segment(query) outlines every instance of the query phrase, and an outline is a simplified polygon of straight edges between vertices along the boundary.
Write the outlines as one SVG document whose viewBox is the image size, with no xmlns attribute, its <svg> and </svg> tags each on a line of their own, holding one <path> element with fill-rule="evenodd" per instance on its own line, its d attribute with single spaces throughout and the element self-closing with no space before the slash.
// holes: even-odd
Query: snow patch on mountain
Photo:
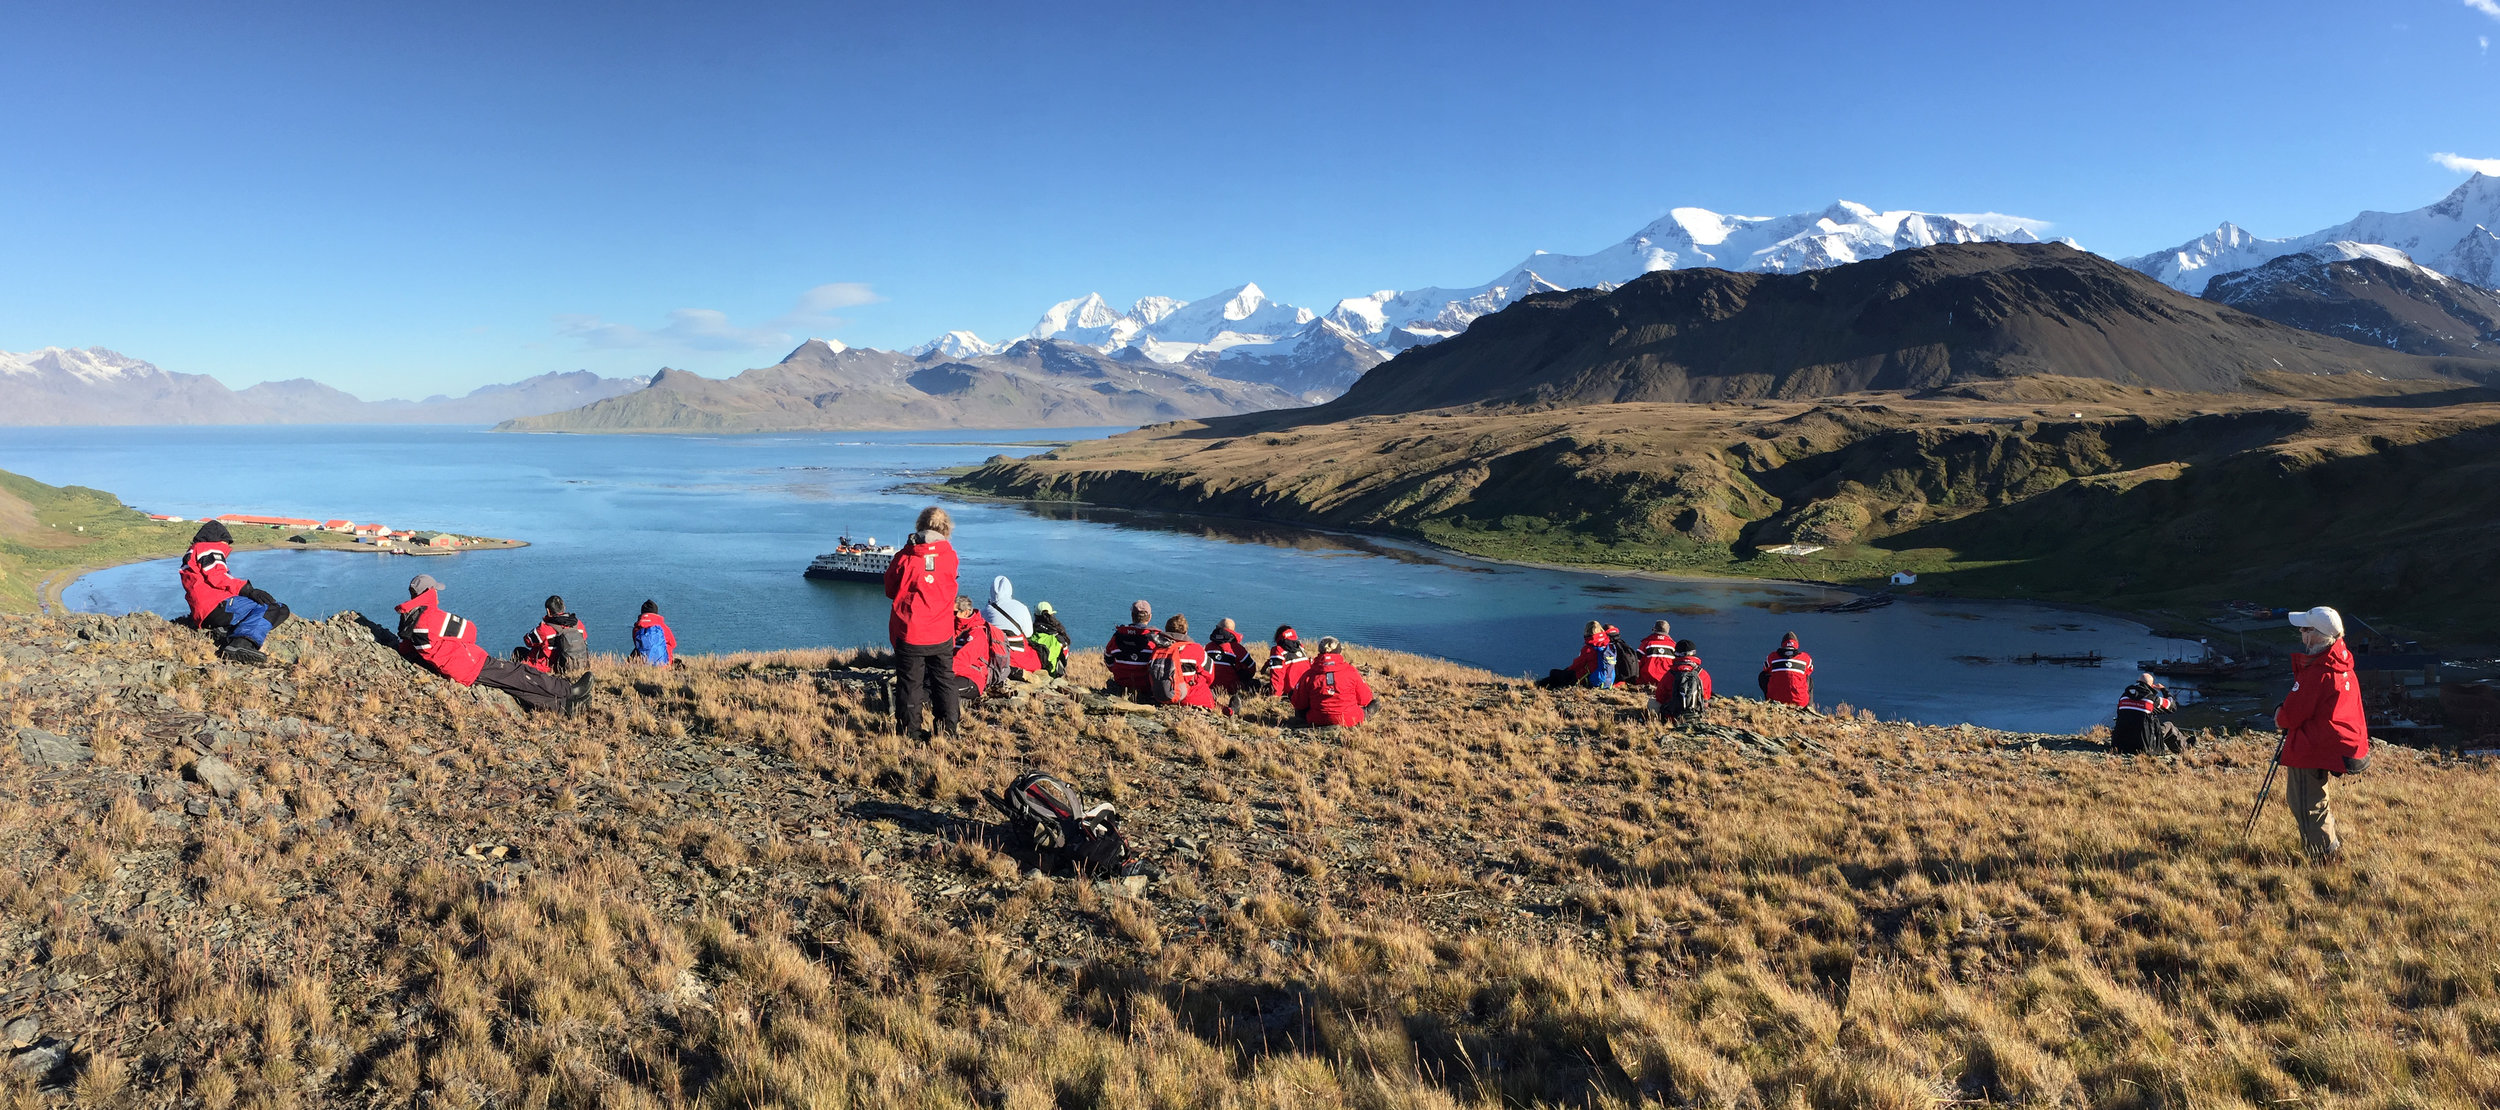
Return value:
<svg viewBox="0 0 2500 1110">
<path fill-rule="evenodd" d="M 2273 259 L 2337 244 L 2354 244 L 2391 249 L 2403 255 L 2405 263 L 2487 288 L 2500 287 L 2500 199 L 2500 177 L 2477 173 L 2436 203 L 2413 211 L 2393 213 L 2365 211 L 2348 222 L 2305 235 L 2279 239 L 2258 238 L 2228 221 L 2212 232 L 2171 249 L 2122 260 L 2123 264 L 2185 292 L 2200 295 L 2212 278 L 2261 266 Z"/>
<path fill-rule="evenodd" d="M 0 352 L 0 374 L 71 378 L 87 384 L 101 384 L 164 374 L 153 364 L 100 347 L 75 349 L 52 346 L 24 353 Z"/>
</svg>

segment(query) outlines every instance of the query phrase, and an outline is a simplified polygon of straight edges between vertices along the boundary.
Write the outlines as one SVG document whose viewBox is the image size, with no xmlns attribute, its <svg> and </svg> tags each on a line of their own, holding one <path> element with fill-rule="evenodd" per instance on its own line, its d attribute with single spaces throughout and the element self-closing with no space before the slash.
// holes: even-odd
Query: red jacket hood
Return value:
<svg viewBox="0 0 2500 1110">
<path fill-rule="evenodd" d="M 428 589 L 396 607 L 395 611 L 401 613 L 409 613 L 421 608 L 438 608 L 437 591 Z"/>
<path fill-rule="evenodd" d="M 2307 680 L 2313 677 L 2323 680 L 2334 674 L 2354 672 L 2354 659 L 2344 640 L 2339 638 L 2331 643 L 2323 651 L 2308 654 L 2294 653 L 2292 658 L 2296 679 Z"/>
<path fill-rule="evenodd" d="M 657 625 L 666 626 L 662 615 L 658 613 L 644 613 L 639 616 L 635 628 L 645 628 Z"/>
</svg>

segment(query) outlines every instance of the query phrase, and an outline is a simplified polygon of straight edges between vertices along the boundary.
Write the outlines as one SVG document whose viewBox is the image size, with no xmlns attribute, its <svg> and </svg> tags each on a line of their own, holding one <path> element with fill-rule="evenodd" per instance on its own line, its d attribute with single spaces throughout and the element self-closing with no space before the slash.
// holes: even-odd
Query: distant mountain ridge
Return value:
<svg viewBox="0 0 2500 1110">
<path fill-rule="evenodd" d="M 1473 287 L 1387 290 L 1341 299 L 1324 312 L 1273 301 L 1256 284 L 1244 284 L 1194 300 L 1148 295 L 1121 311 L 1096 292 L 1051 305 L 1024 337 L 1080 344 L 1106 354 L 1130 353 L 1161 364 L 1190 363 L 1216 376 L 1263 382 L 1321 401 L 1333 396 L 1391 354 L 1459 334 L 1475 319 L 1536 293 L 1575 288 L 1610 289 L 1651 271 L 1705 266 L 1744 272 L 1799 272 L 1945 242 L 2038 242 L 2042 221 L 1995 214 L 1953 215 L 1903 210 L 1884 212 L 1844 200 L 1819 211 L 1779 217 L 1732 216 L 1692 207 L 1678 208 L 1609 247 L 1583 256 L 1537 252 L 1494 279 Z M 965 357 L 1004 349 L 958 329 L 904 352 Z"/>
<path fill-rule="evenodd" d="M 2304 235 L 2279 239 L 2260 239 L 2229 221 L 2207 234 L 2170 249 L 2122 260 L 2124 264 L 2191 295 L 2200 294 L 2215 277 L 2258 267 L 2274 259 L 2336 243 L 2357 243 L 2399 250 L 2415 264 L 2487 289 L 2500 287 L 2500 177 L 2477 173 L 2438 201 L 2422 208 L 2398 213 L 2367 211 L 2344 223 Z"/>
<path fill-rule="evenodd" d="M 1610 291 L 1586 289 L 1536 295 L 1480 320 L 1463 337 L 1403 352 L 1327 405 L 1260 418 L 1271 424 L 1297 426 L 1458 406 L 1570 407 L 1610 403 L 1816 397 L 1870 390 L 1926 390 L 1996 379 L 2049 376 L 2189 392 L 2230 392 L 2258 375 L 2367 373 L 2392 378 L 2455 377 L 2479 382 L 2500 374 L 2490 362 L 2423 359 L 2305 332 L 2182 294 L 2104 258 L 2058 244 L 1954 243 L 1888 254 L 1870 261 L 1792 274 L 1714 270 L 1659 270 Z"/>
<path fill-rule="evenodd" d="M 518 416 L 563 410 L 641 388 L 644 380 L 605 378 L 587 371 L 544 374 L 515 383 L 484 386 L 458 398 L 438 395 L 419 401 L 396 400 L 366 401 L 308 378 L 262 383 L 236 391 L 207 375 L 176 373 L 102 347 L 79 349 L 48 347 L 25 353 L 0 352 L 0 426 L 387 423 L 491 424 Z"/>
<path fill-rule="evenodd" d="M 496 430 L 556 432 L 746 432 L 857 429 L 1000 428 L 1135 425 L 1296 406 L 1301 399 L 1271 385 L 1215 377 L 1190 364 L 1167 365 L 1137 358 L 1116 358 L 1082 345 L 1054 340 L 1024 340 L 987 354 L 957 359 L 933 349 L 917 357 L 810 338 L 778 363 L 719 380 L 666 368 L 644 389 L 568 411 L 506 421 Z"/>
</svg>

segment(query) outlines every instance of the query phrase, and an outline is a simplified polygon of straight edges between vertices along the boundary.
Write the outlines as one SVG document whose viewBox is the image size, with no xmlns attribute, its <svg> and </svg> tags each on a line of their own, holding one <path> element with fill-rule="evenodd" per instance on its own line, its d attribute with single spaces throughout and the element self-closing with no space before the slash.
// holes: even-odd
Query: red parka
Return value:
<svg viewBox="0 0 2500 1110">
<path fill-rule="evenodd" d="M 400 627 L 399 651 L 433 672 L 465 686 L 474 684 L 489 654 L 478 644 L 479 634 L 473 623 L 438 608 L 436 590 L 427 590 L 397 607 Z"/>
<path fill-rule="evenodd" d="M 2343 772 L 2358 769 L 2358 762 L 2369 758 L 2370 746 L 2364 710 L 2351 652 L 2340 637 L 2318 653 L 2292 655 L 2296 683 L 2276 715 L 2276 723 L 2286 734 L 2281 760 L 2285 767 Z"/>
<path fill-rule="evenodd" d="M 1568 668 L 1576 676 L 1585 680 L 1606 663 L 1614 651 L 1613 642 L 1610 636 L 1602 631 L 1598 634 L 1587 638 L 1582 651 Z"/>
<path fill-rule="evenodd" d="M 1373 692 L 1359 672 L 1339 654 L 1331 652 L 1319 655 L 1300 678 L 1292 693 L 1292 703 L 1308 725 L 1349 727 L 1363 724 L 1367 707 L 1374 701 Z"/>
<path fill-rule="evenodd" d="M 1131 690 L 1144 690 L 1150 685 L 1149 665 L 1160 644 L 1161 634 L 1150 626 L 1135 624 L 1125 624 L 1117 627 L 1103 649 L 1103 658 L 1114 682 Z"/>
<path fill-rule="evenodd" d="M 1674 637 L 1668 635 L 1652 634 L 1639 644 L 1640 664 L 1637 676 L 1630 680 L 1639 685 L 1654 686 L 1663 681 L 1675 657 Z"/>
<path fill-rule="evenodd" d="M 232 550 L 229 544 L 217 542 L 201 542 L 192 544 L 178 571 L 183 591 L 194 625 L 204 622 L 224 601 L 240 594 L 250 587 L 250 581 L 231 575 L 228 563 Z"/>
<path fill-rule="evenodd" d="M 1812 656 L 1804 651 L 1784 648 L 1767 656 L 1763 672 L 1765 693 L 1768 700 L 1800 707 L 1811 706 L 1810 686 L 1813 664 Z"/>
<path fill-rule="evenodd" d="M 1176 704 L 1213 710 L 1218 708 L 1209 671 L 1209 657 L 1205 647 L 1184 638 L 1168 638 L 1155 655 L 1170 657 L 1178 674 L 1184 680 L 1187 693 Z"/>
<path fill-rule="evenodd" d="M 1291 698 L 1304 674 L 1309 670 L 1313 661 L 1301 651 L 1300 644 L 1295 642 L 1289 653 L 1271 647 L 1271 652 L 1263 667 L 1268 679 L 1270 693 L 1275 697 Z"/>
<path fill-rule="evenodd" d="M 889 622 L 889 633 L 892 644 L 928 647 L 950 643 L 955 637 L 955 608 L 958 591 L 958 557 L 946 539 L 927 540 L 915 533 L 912 541 L 896 553 L 884 574 L 885 593 L 893 602 Z"/>
<path fill-rule="evenodd" d="M 520 664 L 543 673 L 553 673 L 561 636 L 566 628 L 577 628 L 586 638 L 587 628 L 578 618 L 568 615 L 571 624 L 559 625 L 549 620 L 543 620 L 527 634 L 515 658 Z M 578 670 L 584 661 L 568 660 Z M 670 651 L 673 659 L 675 653 L 672 634 Z"/>
<path fill-rule="evenodd" d="M 1257 668 L 1249 648 L 1236 635 L 1219 629 L 1211 634 L 1206 648 L 1207 664 L 1213 688 L 1219 690 L 1231 690 L 1250 684 L 1256 678 Z"/>
<path fill-rule="evenodd" d="M 953 643 L 957 646 L 951 663 L 954 673 L 970 681 L 977 690 L 987 690 L 990 682 L 992 660 L 1007 653 L 1005 638 L 997 628 L 976 614 L 959 616 L 954 619 Z"/>
<path fill-rule="evenodd" d="M 1712 680 L 1697 654 L 1676 657 L 1669 669 L 1669 678 L 1663 679 L 1653 689 L 1653 699 L 1668 712 L 1674 712 L 1675 691 L 1672 676 L 1676 673 L 1686 671 L 1698 672 L 1704 702 L 1714 696 Z"/>
</svg>

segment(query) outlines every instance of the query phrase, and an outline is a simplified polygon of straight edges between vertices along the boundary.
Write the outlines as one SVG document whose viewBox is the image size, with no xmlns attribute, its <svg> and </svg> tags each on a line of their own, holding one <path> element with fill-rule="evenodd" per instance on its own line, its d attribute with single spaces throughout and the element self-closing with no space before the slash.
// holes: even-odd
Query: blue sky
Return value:
<svg viewBox="0 0 2500 1110">
<path fill-rule="evenodd" d="M 308 375 L 371 397 L 453 391 L 557 369 L 640 375 L 666 364 L 717 375 L 776 360 L 794 336 L 901 347 L 961 326 L 995 339 L 1025 331 L 1048 303 L 1094 290 L 1122 304 L 1147 293 L 1193 298 L 1248 280 L 1289 302 L 1322 306 L 1372 289 L 1480 283 L 1535 249 L 1589 252 L 1681 204 L 1756 215 L 1817 209 L 1840 197 L 1888 208 L 2021 213 L 2113 256 L 2173 245 L 2228 219 L 2272 237 L 2431 202 L 2463 178 L 2431 156 L 2500 157 L 2500 97 L 2489 40 L 2500 36 L 2500 0 L 2238 3 L 1213 5 L 303 4 L 19 4 L 0 7 L 0 145 L 0 349 L 100 345 L 235 385 Z"/>
</svg>

